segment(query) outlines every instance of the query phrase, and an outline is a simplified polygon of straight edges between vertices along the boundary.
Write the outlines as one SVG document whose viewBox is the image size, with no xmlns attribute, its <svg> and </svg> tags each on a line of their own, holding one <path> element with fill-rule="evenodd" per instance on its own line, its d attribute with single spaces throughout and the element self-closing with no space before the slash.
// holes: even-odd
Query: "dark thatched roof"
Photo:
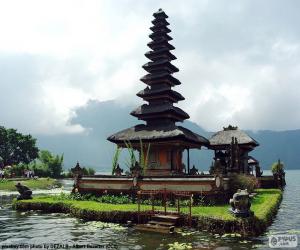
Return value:
<svg viewBox="0 0 300 250">
<path fill-rule="evenodd" d="M 189 117 L 189 115 L 181 109 L 177 107 L 174 107 L 172 104 L 168 103 L 163 103 L 165 104 L 152 105 L 144 104 L 140 106 L 133 111 L 132 110 L 131 115 L 138 117 L 145 115 L 155 114 L 156 115 L 162 113 L 173 113 L 183 118 L 184 119 L 188 119 Z"/>
<path fill-rule="evenodd" d="M 167 126 L 152 126 L 142 124 L 123 130 L 112 135 L 107 138 L 110 141 L 116 143 L 123 143 L 124 141 L 137 142 L 141 140 L 147 142 L 155 141 L 156 142 L 162 141 L 179 140 L 193 143 L 200 147 L 203 145 L 207 146 L 209 142 L 206 138 L 195 133 L 183 127 L 174 125 Z"/>
<path fill-rule="evenodd" d="M 178 100 L 177 101 L 186 99 L 179 93 L 167 87 L 163 86 L 157 89 L 151 89 L 148 87 L 141 91 L 137 93 L 137 96 L 142 97 L 148 97 L 160 95 L 165 94 L 172 96 Z"/>
<path fill-rule="evenodd" d="M 232 137 L 237 138 L 238 144 L 246 144 L 255 146 L 259 146 L 259 143 L 243 131 L 236 128 L 237 129 L 228 129 L 221 131 L 218 132 L 212 135 L 213 136 L 209 139 L 210 145 L 211 146 L 215 146 L 230 145 L 232 141 Z"/>
</svg>

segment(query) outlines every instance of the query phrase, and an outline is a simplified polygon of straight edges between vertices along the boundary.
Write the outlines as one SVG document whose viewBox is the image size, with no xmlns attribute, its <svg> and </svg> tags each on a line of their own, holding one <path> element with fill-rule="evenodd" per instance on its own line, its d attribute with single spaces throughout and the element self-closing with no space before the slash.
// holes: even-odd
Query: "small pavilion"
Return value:
<svg viewBox="0 0 300 250">
<path fill-rule="evenodd" d="M 171 88 L 181 84 L 179 80 L 172 75 L 180 70 L 170 62 L 176 58 L 170 51 L 175 49 L 169 42 L 173 38 L 168 34 L 172 31 L 168 28 L 167 16 L 163 10 L 159 9 L 154 15 L 153 26 L 149 28 L 152 32 L 149 36 L 152 40 L 147 45 L 151 50 L 144 55 L 151 61 L 142 66 L 148 73 L 140 79 L 147 87 L 136 94 L 148 103 L 140 106 L 131 112 L 131 115 L 145 122 L 145 124 L 140 124 L 116 133 L 108 137 L 108 140 L 124 148 L 129 141 L 133 148 L 141 153 L 141 150 L 147 151 L 146 148 L 141 149 L 141 140 L 143 145 L 151 144 L 150 145 L 146 175 L 176 175 L 190 172 L 189 149 L 199 149 L 203 146 L 208 146 L 208 140 L 204 137 L 193 132 L 181 126 L 176 125 L 177 122 L 182 122 L 190 117 L 188 114 L 178 107 L 174 106 L 174 103 L 184 100 L 183 96 Z M 184 167 L 182 156 L 184 150 L 187 150 L 187 171 Z"/>
<path fill-rule="evenodd" d="M 209 149 L 214 150 L 214 160 L 219 162 L 222 167 L 223 173 L 238 173 L 251 174 L 251 165 L 256 165 L 259 163 L 255 162 L 249 161 L 249 154 L 255 147 L 260 146 L 258 142 L 243 131 L 238 129 L 239 128 L 229 125 L 228 127 L 224 127 L 223 130 L 213 134 L 209 140 Z"/>
</svg>

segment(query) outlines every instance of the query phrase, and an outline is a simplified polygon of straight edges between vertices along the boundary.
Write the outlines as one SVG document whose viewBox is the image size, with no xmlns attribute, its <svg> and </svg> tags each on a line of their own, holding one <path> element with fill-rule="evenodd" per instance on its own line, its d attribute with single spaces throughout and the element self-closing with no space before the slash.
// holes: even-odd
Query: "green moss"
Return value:
<svg viewBox="0 0 300 250">
<path fill-rule="evenodd" d="M 58 184 L 56 180 L 55 179 L 47 178 L 40 178 L 38 179 L 31 179 L 22 181 L 6 180 L 1 180 L 0 183 L 0 190 L 3 191 L 17 191 L 17 190 L 15 186 L 19 181 L 22 184 L 27 186 L 32 189 L 47 189 L 53 187 L 53 186 Z"/>
<path fill-rule="evenodd" d="M 217 233 L 238 232 L 247 235 L 256 235 L 263 232 L 271 222 L 277 210 L 282 198 L 282 191 L 275 189 L 257 189 L 257 195 L 253 198 L 251 208 L 255 216 L 246 219 L 236 218 L 228 211 L 230 205 L 210 206 L 202 206 L 192 207 L 192 212 L 193 220 L 196 221 L 196 227 Z M 125 222 L 128 220 L 137 221 L 137 204 L 114 204 L 102 203 L 94 201 L 80 201 L 67 199 L 63 199 L 54 196 L 48 197 L 36 197 L 31 200 L 24 200 L 15 202 L 16 209 L 21 210 L 41 210 L 55 212 L 67 212 L 77 217 L 90 220 L 101 220 L 111 222 Z M 151 210 L 151 206 L 147 205 L 141 205 L 141 211 L 147 211 Z M 187 207 L 180 211 L 186 215 L 190 212 Z M 173 206 L 167 211 L 176 210 Z M 155 207 L 156 209 L 163 210 L 163 207 Z M 184 219 L 187 220 L 187 215 Z"/>
</svg>

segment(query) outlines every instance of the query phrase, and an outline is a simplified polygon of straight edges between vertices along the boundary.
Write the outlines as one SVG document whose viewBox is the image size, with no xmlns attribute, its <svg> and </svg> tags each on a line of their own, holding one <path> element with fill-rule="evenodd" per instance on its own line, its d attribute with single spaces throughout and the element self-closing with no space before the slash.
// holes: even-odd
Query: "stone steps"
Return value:
<svg viewBox="0 0 300 250">
<path fill-rule="evenodd" d="M 180 218 L 180 216 L 176 215 L 167 215 L 155 214 L 148 223 L 144 224 L 140 224 L 135 226 L 135 229 L 143 231 L 147 231 L 163 233 L 174 233 L 175 231 L 175 226 Z"/>
</svg>

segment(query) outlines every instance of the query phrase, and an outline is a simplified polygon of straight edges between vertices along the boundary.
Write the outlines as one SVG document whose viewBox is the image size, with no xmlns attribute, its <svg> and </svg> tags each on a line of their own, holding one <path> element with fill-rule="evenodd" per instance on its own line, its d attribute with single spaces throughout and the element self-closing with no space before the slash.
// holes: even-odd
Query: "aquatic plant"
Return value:
<svg viewBox="0 0 300 250">
<path fill-rule="evenodd" d="M 91 222 L 87 222 L 88 228 L 91 229 L 97 229 L 101 228 L 99 229 L 109 228 L 116 231 L 121 231 L 126 230 L 126 227 L 122 226 L 119 224 L 115 223 L 111 223 L 99 221 L 93 221 Z"/>
<path fill-rule="evenodd" d="M 179 250 L 192 249 L 192 244 L 190 243 L 183 243 L 175 242 L 167 245 L 169 246 L 168 250 Z"/>
</svg>

